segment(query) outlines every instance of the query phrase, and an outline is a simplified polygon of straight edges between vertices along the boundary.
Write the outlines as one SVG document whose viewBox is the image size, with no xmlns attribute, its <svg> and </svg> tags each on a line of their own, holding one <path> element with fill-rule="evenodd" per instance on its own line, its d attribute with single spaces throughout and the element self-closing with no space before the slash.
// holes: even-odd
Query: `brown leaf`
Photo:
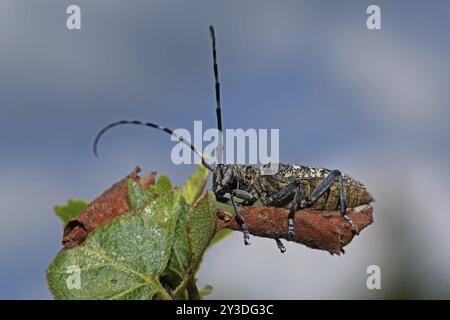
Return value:
<svg viewBox="0 0 450 320">
<path fill-rule="evenodd" d="M 311 248 L 325 250 L 333 254 L 340 255 L 343 251 L 343 247 L 352 241 L 354 236 L 349 225 L 344 220 L 338 211 L 329 212 L 312 210 L 296 211 L 294 222 L 294 227 L 295 235 L 293 241 L 303 244 Z M 287 222 L 288 210 L 279 208 L 263 207 L 256 208 L 248 207 L 241 207 L 241 213 L 251 234 L 255 236 L 270 238 L 286 238 L 287 232 Z M 348 215 L 359 229 L 361 231 L 373 222 L 373 207 L 367 206 L 360 211 L 353 209 L 348 210 Z M 216 225 L 216 230 L 227 228 L 234 230 L 239 230 L 239 226 L 233 216 L 233 214 L 219 210 Z"/>
<path fill-rule="evenodd" d="M 127 177 L 116 183 L 92 202 L 78 215 L 65 225 L 62 243 L 65 249 L 69 249 L 77 246 L 93 231 L 97 228 L 109 222 L 114 218 L 123 214 L 129 212 L 127 180 L 132 179 L 142 186 L 147 187 L 155 182 L 156 172 L 153 172 L 145 178 L 141 180 L 139 176 L 140 168 L 136 167 Z"/>
</svg>

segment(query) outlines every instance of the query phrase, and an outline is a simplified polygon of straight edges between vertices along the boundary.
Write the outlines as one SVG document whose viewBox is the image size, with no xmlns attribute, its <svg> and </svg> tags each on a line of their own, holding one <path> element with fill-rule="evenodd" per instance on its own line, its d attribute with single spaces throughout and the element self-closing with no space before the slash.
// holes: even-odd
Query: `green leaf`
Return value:
<svg viewBox="0 0 450 320">
<path fill-rule="evenodd" d="M 206 193 L 199 198 L 194 206 L 188 206 L 180 190 L 165 192 L 154 200 L 149 192 L 131 179 L 127 181 L 131 212 L 118 217 L 97 229 L 79 246 L 69 250 L 62 250 L 50 265 L 47 271 L 47 280 L 51 292 L 56 299 L 154 299 L 189 298 L 189 291 L 185 286 L 190 283 L 195 286 L 195 275 L 204 253 L 213 235 L 215 222 L 216 206 L 215 195 L 211 192 Z"/>
<path fill-rule="evenodd" d="M 253 207 L 264 207 L 264 205 L 261 200 L 257 200 L 252 206 Z"/>
<path fill-rule="evenodd" d="M 182 188 L 183 196 L 186 200 L 188 204 L 192 205 L 196 202 L 203 192 L 206 184 L 209 172 L 207 168 L 204 165 L 200 164 L 197 167 L 197 171 L 189 177 Z"/>
<path fill-rule="evenodd" d="M 209 284 L 208 285 L 204 285 L 206 286 L 202 288 L 199 292 L 200 298 L 202 298 L 212 293 L 213 291 L 213 286 Z"/>
<path fill-rule="evenodd" d="M 199 166 L 197 171 L 188 179 L 182 190 L 172 190 L 170 179 L 165 175 L 160 176 L 156 184 L 147 190 L 131 179 L 127 180 L 130 213 L 119 216 L 92 232 L 80 246 L 70 249 L 63 249 L 49 266 L 46 275 L 50 290 L 56 299 L 199 299 L 213 289 L 208 287 L 201 291 L 197 289 L 195 275 L 201 263 L 203 255 L 209 245 L 214 234 L 217 204 L 214 193 L 210 192 L 203 193 L 208 174 L 206 167 Z M 88 204 L 83 201 L 83 206 L 75 211 L 73 199 L 65 206 L 58 206 L 59 213 L 75 216 Z"/>
<path fill-rule="evenodd" d="M 64 224 L 68 222 L 80 213 L 88 204 L 86 201 L 77 199 L 69 199 L 69 201 L 64 205 L 58 205 L 54 207 L 54 210 L 56 214 L 60 217 Z"/>
<path fill-rule="evenodd" d="M 152 199 L 150 192 L 141 187 L 139 184 L 132 179 L 128 179 L 127 182 L 129 202 L 131 210 L 134 212 L 138 211 L 145 207 L 148 203 L 149 204 Z"/>
<path fill-rule="evenodd" d="M 175 233 L 176 234 L 169 264 L 164 274 L 167 278 L 171 287 L 177 290 L 176 294 L 183 295 L 185 286 L 188 282 L 195 274 L 198 269 L 202 256 L 213 236 L 215 223 L 216 203 L 214 193 L 209 192 L 202 195 L 194 206 L 189 207 L 187 215 L 180 215 Z"/>
<path fill-rule="evenodd" d="M 216 216 L 216 211 L 217 209 L 215 196 L 213 192 L 209 191 L 202 196 L 197 202 L 194 207 L 190 207 L 188 223 L 188 237 L 190 241 L 191 252 L 195 259 L 199 259 L 203 254 L 208 245 L 211 240 L 214 233 L 214 228 Z"/>
<path fill-rule="evenodd" d="M 172 187 L 170 179 L 167 175 L 161 175 L 158 179 L 155 185 L 150 185 L 150 187 L 149 188 L 151 193 L 156 196 L 161 194 L 167 192 L 171 191 Z"/>
<path fill-rule="evenodd" d="M 110 223 L 102 226 L 89 235 L 83 244 L 70 250 L 62 250 L 50 265 L 47 271 L 47 280 L 53 296 L 58 299 L 170 299 L 171 297 L 160 282 L 159 277 L 166 268 L 172 253 L 175 231 L 179 217 L 188 214 L 190 210 L 178 190 L 163 195 L 140 209 L 113 219 Z M 144 196 L 141 190 L 133 187 L 130 193 L 136 198 L 137 204 Z M 74 285 L 79 274 L 80 285 L 78 289 Z"/>
</svg>

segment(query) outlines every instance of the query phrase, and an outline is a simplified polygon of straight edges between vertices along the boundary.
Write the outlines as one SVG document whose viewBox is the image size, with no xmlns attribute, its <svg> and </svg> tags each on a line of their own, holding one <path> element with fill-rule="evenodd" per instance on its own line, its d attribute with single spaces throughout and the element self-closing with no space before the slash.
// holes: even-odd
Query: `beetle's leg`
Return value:
<svg viewBox="0 0 450 320">
<path fill-rule="evenodd" d="M 295 181 L 290 184 L 278 192 L 275 196 L 271 197 L 268 198 L 268 204 L 274 206 L 275 206 L 284 200 L 298 189 L 300 185 L 299 181 Z"/>
<path fill-rule="evenodd" d="M 295 213 L 300 205 L 301 199 L 301 185 L 299 181 L 294 181 L 276 194 L 276 195 L 269 200 L 270 205 L 276 205 L 281 202 L 294 193 L 294 198 L 290 207 L 288 217 L 288 229 L 287 240 L 289 241 L 293 239 L 294 235 L 294 219 Z M 278 241 L 277 244 L 278 246 Z"/>
<path fill-rule="evenodd" d="M 233 189 L 230 194 L 239 199 L 240 199 L 245 201 L 241 203 L 247 205 L 252 205 L 257 199 L 253 194 L 247 191 L 239 189 Z"/>
<path fill-rule="evenodd" d="M 330 188 L 332 184 L 335 179 L 339 179 L 339 189 L 340 211 L 341 215 L 351 227 L 352 230 L 357 234 L 359 234 L 359 230 L 352 220 L 347 216 L 346 211 L 346 198 L 344 182 L 343 176 L 339 170 L 332 170 L 329 175 L 325 177 L 307 199 L 302 203 L 300 207 L 304 208 L 312 204 L 325 192 Z"/>
<path fill-rule="evenodd" d="M 252 206 L 258 199 L 255 195 L 251 194 L 249 194 L 253 197 L 252 198 L 244 199 L 244 201 L 242 201 L 241 205 L 244 206 Z"/>
<path fill-rule="evenodd" d="M 257 199 L 253 194 L 244 190 L 236 189 L 231 192 L 231 195 L 236 197 L 245 201 L 241 204 L 249 205 L 252 205 Z M 280 239 L 275 239 L 277 246 L 282 254 L 283 253 L 287 250 L 283 244 Z M 245 238 L 245 234 L 244 232 L 244 236 Z"/>
<path fill-rule="evenodd" d="M 293 239 L 294 235 L 294 219 L 295 213 L 299 207 L 301 200 L 300 196 L 301 194 L 300 187 L 300 183 L 298 183 L 298 186 L 295 192 L 293 201 L 292 202 L 288 215 L 288 229 L 287 240 L 290 241 Z"/>
<path fill-rule="evenodd" d="M 286 251 L 286 249 L 284 245 L 280 239 L 278 238 L 275 239 L 278 249 L 279 247 L 279 249 L 281 253 L 285 253 Z"/>
<path fill-rule="evenodd" d="M 241 205 L 246 206 L 250 206 L 254 204 L 257 200 L 258 198 L 253 193 L 243 190 L 239 189 L 235 189 L 230 192 L 230 196 L 231 194 L 236 198 L 243 200 L 240 204 Z M 230 199 L 226 197 L 217 197 L 216 195 L 216 200 L 220 202 L 228 205 L 232 205 L 231 199 Z"/>
<path fill-rule="evenodd" d="M 231 194 L 236 198 L 244 201 L 240 202 L 239 201 L 239 206 L 251 206 L 259 199 L 253 193 L 243 190 L 239 189 L 235 189 L 230 192 L 230 196 Z M 231 200 L 227 199 L 228 201 L 222 203 L 232 205 Z"/>
<path fill-rule="evenodd" d="M 230 192 L 230 199 L 235 212 L 235 218 L 240 227 L 241 231 L 243 232 L 245 245 L 250 245 L 249 238 L 249 231 L 247 225 L 246 225 L 244 220 L 240 213 L 237 205 L 234 199 L 235 194 L 234 196 L 236 190 L 234 190 Z"/>
<path fill-rule="evenodd" d="M 350 226 L 353 232 L 357 235 L 359 235 L 359 230 L 358 228 L 353 222 L 347 214 L 346 205 L 346 196 L 345 191 L 344 180 L 342 174 L 340 174 L 339 177 L 339 188 L 340 208 L 340 213 L 342 217 L 343 217 Z"/>
</svg>

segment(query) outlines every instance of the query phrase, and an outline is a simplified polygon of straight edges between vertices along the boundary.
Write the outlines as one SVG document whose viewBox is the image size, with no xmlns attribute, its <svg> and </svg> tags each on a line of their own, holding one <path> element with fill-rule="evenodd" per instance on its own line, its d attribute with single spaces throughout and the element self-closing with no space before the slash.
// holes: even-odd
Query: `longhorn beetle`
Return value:
<svg viewBox="0 0 450 320">
<path fill-rule="evenodd" d="M 97 146 L 100 138 L 108 130 L 113 127 L 127 124 L 143 126 L 159 129 L 173 136 L 185 144 L 202 159 L 202 164 L 213 173 L 213 190 L 218 201 L 224 203 L 231 203 L 234 209 L 235 217 L 243 234 L 245 245 L 249 245 L 249 230 L 239 210 L 240 205 L 252 206 L 258 199 L 266 206 L 270 206 L 289 209 L 286 239 L 290 242 L 294 235 L 294 215 L 298 209 L 312 208 L 317 210 L 332 211 L 339 209 L 343 218 L 350 226 L 353 232 L 358 234 L 359 230 L 346 213 L 346 208 L 352 208 L 370 203 L 372 198 L 363 184 L 351 177 L 336 170 L 298 165 L 278 164 L 278 171 L 272 175 L 262 174 L 261 169 L 251 165 L 228 165 L 220 163 L 216 165 L 209 163 L 203 155 L 199 153 L 191 143 L 176 135 L 171 129 L 149 122 L 121 120 L 108 125 L 99 132 L 94 141 L 94 152 L 97 157 Z M 216 47 L 216 39 L 214 29 L 211 25 L 209 29 L 212 43 L 213 68 L 215 84 L 216 115 L 219 134 L 217 153 L 218 159 L 221 160 L 222 140 L 221 142 L 222 124 L 220 91 Z M 280 239 L 275 239 L 280 252 L 285 252 L 285 248 Z"/>
</svg>

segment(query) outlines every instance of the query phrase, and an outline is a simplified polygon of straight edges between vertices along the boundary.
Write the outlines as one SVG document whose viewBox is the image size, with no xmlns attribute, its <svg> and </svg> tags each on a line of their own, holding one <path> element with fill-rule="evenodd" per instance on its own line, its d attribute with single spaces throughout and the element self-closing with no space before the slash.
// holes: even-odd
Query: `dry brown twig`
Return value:
<svg viewBox="0 0 450 320">
<path fill-rule="evenodd" d="M 62 244 L 66 250 L 77 246 L 84 241 L 87 235 L 102 225 L 107 223 L 112 219 L 129 211 L 127 184 L 127 179 L 132 179 L 146 187 L 154 183 L 156 172 L 152 172 L 146 177 L 141 179 L 138 174 L 141 170 L 137 167 L 126 177 L 112 186 L 92 202 L 77 216 L 65 225 Z M 338 211 L 329 212 L 310 210 L 301 210 L 296 213 L 294 223 L 295 236 L 293 241 L 303 244 L 311 248 L 324 250 L 337 255 L 343 252 L 343 247 L 351 242 L 354 236 L 348 224 L 343 220 Z M 284 209 L 267 207 L 241 207 L 241 213 L 245 220 L 251 234 L 255 236 L 270 238 L 285 238 L 287 231 L 287 219 L 288 211 Z M 373 209 L 370 205 L 359 210 L 349 209 L 348 215 L 361 231 L 373 222 Z M 226 228 L 234 230 L 240 229 L 232 214 L 219 209 L 217 212 L 216 231 Z"/>
<path fill-rule="evenodd" d="M 303 244 L 311 248 L 324 250 L 337 255 L 343 253 L 343 247 L 352 241 L 354 235 L 348 223 L 347 224 L 338 211 L 327 212 L 312 210 L 303 210 L 295 212 L 294 227 L 295 235 L 293 241 L 299 243 Z M 287 234 L 287 222 L 288 210 L 279 208 L 265 207 L 241 207 L 241 214 L 245 220 L 251 234 L 255 236 L 277 239 L 278 238 L 285 238 Z M 359 210 L 352 209 L 348 210 L 348 215 L 361 231 L 373 222 L 373 208 L 370 206 L 365 206 Z M 216 224 L 217 231 L 224 228 L 235 230 L 239 230 L 239 226 L 231 213 L 219 209 Z"/>
</svg>

